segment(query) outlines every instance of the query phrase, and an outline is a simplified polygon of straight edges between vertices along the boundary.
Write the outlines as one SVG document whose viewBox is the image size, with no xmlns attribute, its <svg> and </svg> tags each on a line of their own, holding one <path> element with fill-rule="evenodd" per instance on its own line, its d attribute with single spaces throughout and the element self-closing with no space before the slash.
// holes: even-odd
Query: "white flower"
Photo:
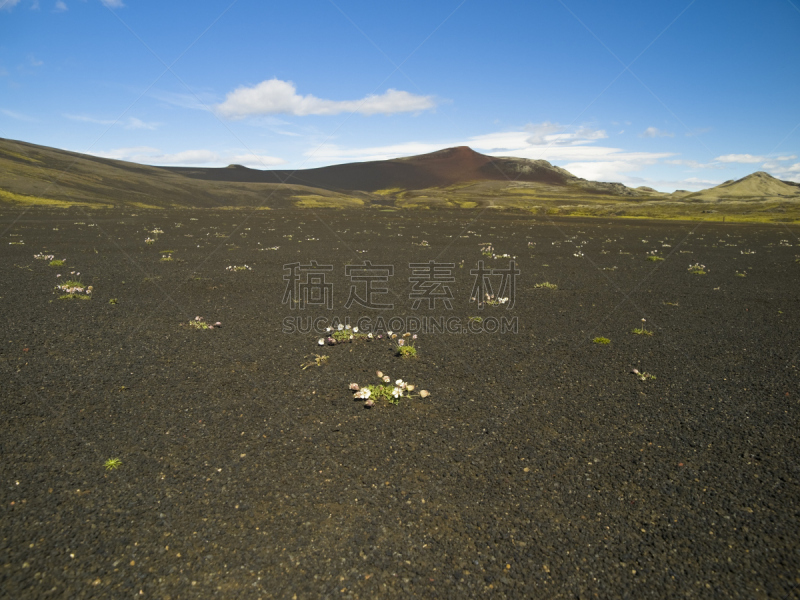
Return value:
<svg viewBox="0 0 800 600">
<path fill-rule="evenodd" d="M 345 326 L 345 329 L 349 330 L 352 327 L 349 324 Z"/>
<path fill-rule="evenodd" d="M 332 326 L 331 328 L 330 326 L 326 328 L 327 333 L 328 332 L 332 331 Z"/>
<path fill-rule="evenodd" d="M 318 345 L 322 346 L 325 345 L 325 340 L 324 338 L 320 338 L 318 341 Z"/>
<path fill-rule="evenodd" d="M 392 331 L 388 331 L 387 334 L 389 336 L 391 336 L 393 332 Z"/>
<path fill-rule="evenodd" d="M 359 389 L 359 385 L 356 383 L 351 383 L 349 387 L 350 390 L 358 391 Z"/>
<path fill-rule="evenodd" d="M 415 388 L 415 386 L 411 384 L 407 384 L 406 387 L 406 389 L 410 392 L 414 390 Z"/>
<path fill-rule="evenodd" d="M 394 388 L 393 389 L 392 394 L 394 398 L 398 398 L 402 395 L 402 391 L 400 388 L 396 387 Z"/>
<path fill-rule="evenodd" d="M 395 381 L 395 385 L 402 388 L 405 384 L 402 379 L 399 379 Z"/>
<path fill-rule="evenodd" d="M 425 398 L 429 396 L 431 394 L 426 390 L 421 390 L 419 394 L 421 398 Z"/>
<path fill-rule="evenodd" d="M 352 329 L 353 333 L 357 333 L 359 329 L 357 328 L 359 327 L 355 327 Z"/>
<path fill-rule="evenodd" d="M 389 383 L 390 382 L 390 378 L 389 376 L 385 376 L 384 375 L 383 380 L 385 383 Z"/>
<path fill-rule="evenodd" d="M 344 325 L 340 323 L 337 328 L 338 331 L 342 331 L 344 329 Z"/>
<path fill-rule="evenodd" d="M 370 339 L 374 338 L 373 337 L 373 335 L 371 332 L 367 334 L 367 337 Z"/>
</svg>

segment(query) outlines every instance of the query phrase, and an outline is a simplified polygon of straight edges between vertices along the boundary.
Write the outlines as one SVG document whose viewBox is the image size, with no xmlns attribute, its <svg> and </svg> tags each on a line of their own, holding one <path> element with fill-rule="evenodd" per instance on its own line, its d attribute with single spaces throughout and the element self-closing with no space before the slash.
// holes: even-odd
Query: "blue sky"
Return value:
<svg viewBox="0 0 800 600">
<path fill-rule="evenodd" d="M 460 0 L 379 2 L 354 0 L 173 2 L 122 0 L 0 0 L 0 136 L 69 150 L 151 164 L 217 166 L 239 163 L 256 168 L 303 168 L 424 153 L 463 144 L 485 154 L 544 159 L 589 179 L 650 186 L 664 191 L 701 189 L 760 170 L 800 183 L 800 0 L 686 0 L 661 2 L 574 0 L 496 1 Z"/>
</svg>

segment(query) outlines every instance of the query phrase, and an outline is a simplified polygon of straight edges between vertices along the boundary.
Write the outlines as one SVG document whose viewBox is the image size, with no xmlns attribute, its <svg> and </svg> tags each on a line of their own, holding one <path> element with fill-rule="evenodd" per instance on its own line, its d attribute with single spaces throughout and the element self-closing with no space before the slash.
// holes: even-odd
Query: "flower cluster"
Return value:
<svg viewBox="0 0 800 600">
<path fill-rule="evenodd" d="M 380 371 L 376 371 L 376 375 L 382 383 L 371 385 L 361 386 L 357 383 L 351 383 L 349 389 L 354 392 L 354 398 L 364 400 L 366 409 L 374 406 L 376 400 L 385 400 L 392 404 L 398 404 L 401 398 L 419 397 L 424 399 L 431 394 L 426 390 L 421 390 L 418 394 L 414 395 L 411 393 L 415 390 L 415 386 L 401 379 L 397 379 L 392 386 L 390 375 L 385 375 Z"/>
<path fill-rule="evenodd" d="M 35 259 L 51 261 L 54 260 L 55 256 L 51 254 L 47 255 L 40 253 L 35 255 L 34 256 Z"/>
<path fill-rule="evenodd" d="M 323 346 L 328 345 L 332 346 L 341 343 L 349 343 L 361 341 L 365 341 L 370 342 L 384 339 L 384 334 L 378 334 L 376 335 L 371 332 L 367 333 L 360 332 L 358 327 L 352 327 L 349 325 L 339 324 L 335 330 L 333 327 L 326 327 L 327 336 L 318 339 L 318 345 Z M 417 352 L 415 345 L 418 335 L 408 332 L 400 336 L 392 331 L 387 331 L 385 339 L 393 341 L 395 345 L 397 355 L 407 358 L 411 358 L 416 356 Z"/>
<path fill-rule="evenodd" d="M 417 354 L 417 350 L 415 344 L 418 335 L 407 332 L 399 339 L 397 339 L 398 335 L 388 332 L 392 340 L 395 340 L 396 348 L 396 354 L 404 358 L 415 358 Z"/>
<path fill-rule="evenodd" d="M 91 295 L 93 290 L 93 286 L 89 286 L 84 288 L 80 282 L 72 281 L 67 281 L 64 285 L 56 286 L 58 290 L 68 294 L 76 294 L 85 292 L 87 295 Z"/>
<path fill-rule="evenodd" d="M 81 275 L 72 270 L 71 275 L 75 276 L 75 279 L 68 279 L 55 287 L 55 290 L 63 294 L 58 299 L 73 299 L 90 300 L 93 292 L 93 286 L 86 286 L 77 278 Z M 57 279 L 62 278 L 60 274 L 56 275 Z"/>
<path fill-rule="evenodd" d="M 484 303 L 492 306 L 501 305 L 507 303 L 509 299 L 508 297 L 497 297 L 493 294 L 486 293 L 483 301 L 479 303 L 479 308 L 482 307 Z M 477 297 L 471 297 L 470 301 L 475 302 Z"/>
<path fill-rule="evenodd" d="M 649 379 L 651 380 L 655 380 L 656 376 L 650 374 L 645 372 L 641 372 L 637 369 L 636 368 L 632 369 L 631 373 L 636 375 L 641 381 L 645 381 Z"/>
<path fill-rule="evenodd" d="M 221 322 L 217 322 L 212 325 L 205 322 L 202 317 L 196 315 L 195 320 L 189 321 L 189 326 L 195 329 L 204 330 L 212 330 L 216 328 L 221 328 L 222 325 Z"/>
<path fill-rule="evenodd" d="M 371 333 L 365 334 L 359 332 L 359 328 L 348 325 L 339 324 L 336 330 L 330 326 L 326 328 L 327 336 L 318 340 L 318 345 L 322 346 L 327 344 L 332 345 L 339 343 L 358 341 L 371 341 L 377 337 Z M 383 337 L 378 335 L 377 338 Z"/>
<path fill-rule="evenodd" d="M 241 271 L 252 270 L 253 269 L 249 266 L 247 265 L 233 266 L 234 265 L 226 267 L 226 271 L 237 272 Z"/>
<path fill-rule="evenodd" d="M 156 241 L 153 239 L 148 237 L 148 238 L 145 239 L 145 243 L 148 244 L 152 244 Z"/>
<path fill-rule="evenodd" d="M 697 275 L 706 275 L 706 266 L 699 263 L 689 264 L 688 271 Z"/>
<path fill-rule="evenodd" d="M 494 259 L 507 258 L 511 258 L 516 259 L 516 257 L 508 254 L 499 254 L 495 253 L 494 247 L 489 243 L 483 243 L 481 250 L 481 255 Z"/>
</svg>

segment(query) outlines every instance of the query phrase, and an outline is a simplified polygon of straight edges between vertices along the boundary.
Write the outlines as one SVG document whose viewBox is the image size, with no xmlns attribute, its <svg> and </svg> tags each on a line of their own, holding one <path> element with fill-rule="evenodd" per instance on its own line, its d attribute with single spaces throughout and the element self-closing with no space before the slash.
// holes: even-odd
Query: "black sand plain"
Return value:
<svg viewBox="0 0 800 600">
<path fill-rule="evenodd" d="M 69 211 L 0 212 L 2 455 L 0 595 L 7 598 L 800 598 L 800 473 L 798 355 L 800 324 L 800 244 L 797 226 L 533 218 L 505 213 L 360 211 Z M 344 307 L 349 287 L 343 270 L 364 260 L 396 266 L 389 285 L 396 307 L 385 315 L 517 316 L 518 333 L 420 334 L 416 360 L 397 358 L 386 340 L 320 347 L 315 333 L 282 333 L 283 319 L 294 315 L 356 317 L 377 312 Z M 517 258 L 519 273 L 514 308 L 470 304 L 471 270 L 481 258 L 501 268 L 508 260 L 481 257 L 484 243 Z M 282 305 L 285 263 L 333 264 L 333 310 Z M 409 262 L 454 262 L 453 311 L 412 309 L 408 297 Z M 374 383 L 376 369 L 411 382 L 432 395 L 366 409 L 348 389 L 349 382 Z M 72 271 L 95 290 L 91 301 L 59 300 L 53 286 Z M 186 325 L 198 315 L 223 327 L 201 332 Z M 330 357 L 324 365 L 300 368 L 316 352 Z M 67 265 L 54 269 L 36 253 L 52 253 Z M 652 336 L 632 334 L 644 317 Z M 706 265 L 706 276 L 688 272 L 693 263 Z M 109 457 L 122 460 L 116 471 L 103 468 Z M 247 264 L 253 269 L 231 273 L 226 267 Z M 656 376 L 642 382 L 633 368 Z M 647 261 L 653 249 L 666 260 Z"/>
</svg>

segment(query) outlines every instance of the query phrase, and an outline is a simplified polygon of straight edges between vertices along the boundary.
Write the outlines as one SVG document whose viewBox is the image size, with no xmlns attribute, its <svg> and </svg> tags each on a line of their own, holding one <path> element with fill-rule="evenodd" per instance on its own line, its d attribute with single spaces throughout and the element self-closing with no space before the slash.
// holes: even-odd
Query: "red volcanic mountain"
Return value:
<svg viewBox="0 0 800 600">
<path fill-rule="evenodd" d="M 464 145 L 422 155 L 396 159 L 345 164 L 293 171 L 285 170 L 257 170 L 235 165 L 225 168 L 207 168 L 163 167 L 173 172 L 191 178 L 216 181 L 248 183 L 282 183 L 300 185 L 336 191 L 372 191 L 396 188 L 415 190 L 448 186 L 461 183 L 486 180 L 532 182 L 561 185 L 579 180 L 572 174 L 545 161 L 513 158 L 496 158 L 481 154 Z"/>
</svg>

